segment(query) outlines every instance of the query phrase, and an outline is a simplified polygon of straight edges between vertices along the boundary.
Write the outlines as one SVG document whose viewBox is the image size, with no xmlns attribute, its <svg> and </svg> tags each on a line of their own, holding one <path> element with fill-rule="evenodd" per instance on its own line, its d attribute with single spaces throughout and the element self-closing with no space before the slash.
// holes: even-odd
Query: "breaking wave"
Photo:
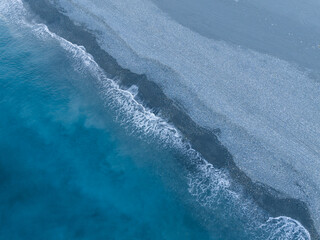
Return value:
<svg viewBox="0 0 320 240">
<path fill-rule="evenodd" d="M 188 182 L 189 192 L 200 205 L 208 209 L 215 209 L 220 207 L 228 201 L 225 206 L 227 214 L 234 214 L 237 212 L 243 216 L 247 215 L 250 218 L 255 218 L 256 222 L 247 227 L 250 231 L 260 232 L 261 239 L 295 239 L 304 240 L 311 239 L 308 231 L 297 221 L 288 217 L 282 216 L 275 218 L 269 218 L 264 222 L 260 219 L 265 219 L 265 213 L 257 208 L 251 201 L 244 198 L 241 193 L 241 189 L 237 191 L 232 187 L 234 184 L 229 177 L 227 171 L 215 169 L 212 165 L 202 158 L 201 154 L 194 150 L 191 146 L 183 137 L 176 128 L 157 115 L 137 101 L 135 97 L 138 91 L 138 87 L 134 86 L 126 90 L 121 88 L 116 81 L 107 77 L 104 72 L 98 65 L 84 47 L 76 45 L 50 31 L 46 25 L 37 23 L 32 20 L 28 20 L 30 16 L 27 10 L 25 9 L 21 0 L 3 0 L 0 4 L 0 18 L 6 22 L 14 24 L 18 27 L 30 29 L 33 34 L 44 41 L 51 40 L 57 41 L 61 47 L 65 50 L 73 61 L 75 71 L 89 72 L 96 80 L 100 90 L 99 93 L 107 106 L 116 111 L 116 120 L 126 128 L 134 126 L 134 134 L 139 135 L 143 135 L 145 139 L 151 138 L 156 140 L 164 146 L 177 149 L 190 160 L 189 164 L 193 167 L 191 172 L 186 176 Z"/>
</svg>

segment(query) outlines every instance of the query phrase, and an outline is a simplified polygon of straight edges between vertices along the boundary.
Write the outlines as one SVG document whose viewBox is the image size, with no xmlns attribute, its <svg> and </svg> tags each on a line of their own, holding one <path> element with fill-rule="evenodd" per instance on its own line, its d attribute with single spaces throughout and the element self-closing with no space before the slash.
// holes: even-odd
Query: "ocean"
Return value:
<svg viewBox="0 0 320 240">
<path fill-rule="evenodd" d="M 18 1 L 3 0 L 0 4 L 0 166 L 0 201 L 1 215 L 0 239 L 188 239 L 311 239 L 308 231 L 297 221 L 285 216 L 272 217 L 257 205 L 229 175 L 228 170 L 215 168 L 196 151 L 177 129 L 157 112 L 146 107 L 137 96 L 137 86 L 126 89 L 120 86 L 116 76 L 110 78 L 83 46 L 78 46 L 52 32 Z"/>
</svg>

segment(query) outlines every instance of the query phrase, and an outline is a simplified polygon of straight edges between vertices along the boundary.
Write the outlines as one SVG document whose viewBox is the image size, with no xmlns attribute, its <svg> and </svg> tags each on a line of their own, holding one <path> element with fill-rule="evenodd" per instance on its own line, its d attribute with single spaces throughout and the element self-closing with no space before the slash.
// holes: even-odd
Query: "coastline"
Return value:
<svg viewBox="0 0 320 240">
<path fill-rule="evenodd" d="M 309 232 L 313 239 L 320 239 L 315 227 L 308 208 L 305 203 L 295 199 L 287 198 L 282 194 L 265 185 L 255 183 L 242 171 L 237 167 L 230 154 L 225 147 L 221 145 L 215 133 L 197 125 L 174 101 L 168 98 L 157 84 L 149 80 L 146 76 L 133 73 L 120 67 L 115 59 L 112 57 L 99 46 L 95 37 L 90 33 L 81 27 L 76 25 L 67 17 L 59 12 L 46 1 L 34 3 L 33 1 L 25 0 L 31 8 L 45 23 L 50 30 L 78 45 L 84 46 L 88 52 L 94 57 L 99 66 L 109 74 L 111 78 L 117 77 L 123 86 L 128 87 L 136 84 L 139 88 L 138 96 L 146 106 L 152 109 L 159 110 L 163 116 L 171 122 L 190 142 L 195 150 L 201 153 L 205 159 L 218 168 L 225 168 L 229 170 L 231 177 L 241 184 L 244 188 L 247 194 L 249 194 L 259 206 L 275 217 L 283 215 L 298 220 Z"/>
</svg>

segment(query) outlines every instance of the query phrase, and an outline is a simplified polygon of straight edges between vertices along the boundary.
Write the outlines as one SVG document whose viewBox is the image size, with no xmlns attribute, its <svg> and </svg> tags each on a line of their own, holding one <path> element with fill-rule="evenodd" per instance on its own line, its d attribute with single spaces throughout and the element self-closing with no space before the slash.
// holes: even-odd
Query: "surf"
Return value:
<svg viewBox="0 0 320 240">
<path fill-rule="evenodd" d="M 250 200 L 245 200 L 240 191 L 235 191 L 234 184 L 226 171 L 216 169 L 203 158 L 200 153 L 196 152 L 176 128 L 154 113 L 152 109 L 148 109 L 136 99 L 137 88 L 123 89 L 113 79 L 107 78 L 104 72 L 94 60 L 93 56 L 87 53 L 85 48 L 74 44 L 66 40 L 51 32 L 46 25 L 27 20 L 26 16 L 31 17 L 24 7 L 22 1 L 3 1 L 0 6 L 1 19 L 8 21 L 12 24 L 16 24 L 20 27 L 27 28 L 39 38 L 43 41 L 53 40 L 58 42 L 61 47 L 65 50 L 73 61 L 74 70 L 81 72 L 89 72 L 96 79 L 96 83 L 99 88 L 99 96 L 103 99 L 106 106 L 113 109 L 116 114 L 115 118 L 123 127 L 134 131 L 129 134 L 139 135 L 146 141 L 150 141 L 151 138 L 163 146 L 170 149 L 172 148 L 187 157 L 189 161 L 187 164 L 191 165 L 193 170 L 185 177 L 189 187 L 188 191 L 200 205 L 212 210 L 220 206 L 218 203 L 227 199 L 235 211 L 240 206 L 240 216 L 248 214 L 247 209 L 252 209 L 252 215 L 248 216 L 254 219 L 255 210 L 259 211 Z M 264 229 L 268 229 L 263 235 L 269 234 L 271 239 L 281 236 L 286 237 L 290 236 L 294 237 L 298 235 L 302 239 L 311 239 L 306 229 L 296 221 L 287 217 L 271 218 L 262 224 L 261 220 L 266 218 L 265 213 L 260 213 L 262 217 L 257 219 L 253 226 L 246 226 L 253 231 L 264 231 Z M 241 205 L 241 202 L 245 202 L 247 206 Z M 234 214 L 230 212 L 229 215 Z"/>
</svg>

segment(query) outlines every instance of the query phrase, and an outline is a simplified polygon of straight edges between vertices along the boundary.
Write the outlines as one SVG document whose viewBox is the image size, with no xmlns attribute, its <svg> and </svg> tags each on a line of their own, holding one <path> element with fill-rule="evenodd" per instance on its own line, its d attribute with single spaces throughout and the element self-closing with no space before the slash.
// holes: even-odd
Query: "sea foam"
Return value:
<svg viewBox="0 0 320 240">
<path fill-rule="evenodd" d="M 62 48 L 69 54 L 74 61 L 74 67 L 76 71 L 83 71 L 90 72 L 95 78 L 101 89 L 99 93 L 104 100 L 106 105 L 116 110 L 117 116 L 117 120 L 124 126 L 130 125 L 135 126 L 136 133 L 159 139 L 159 143 L 168 146 L 176 148 L 189 158 L 190 164 L 194 164 L 194 171 L 186 176 L 189 181 L 189 191 L 202 206 L 209 208 L 214 208 L 219 206 L 218 202 L 220 197 L 227 198 L 233 204 L 234 210 L 240 209 L 244 215 L 249 215 L 253 218 L 259 211 L 250 200 L 243 199 L 243 196 L 230 188 L 232 183 L 226 171 L 216 169 L 204 159 L 189 144 L 174 127 L 145 107 L 135 99 L 137 88 L 133 87 L 127 90 L 121 89 L 115 81 L 106 77 L 103 70 L 100 68 L 91 55 L 87 53 L 84 47 L 75 45 L 53 33 L 45 25 L 26 20 L 27 16 L 30 17 L 20 0 L 15 1 L 5 0 L 0 3 L 0 13 L 1 19 L 22 28 L 28 28 L 38 37 L 44 41 L 53 40 L 57 41 Z M 278 218 L 270 218 L 265 222 L 260 222 L 263 218 L 257 220 L 255 224 L 260 229 L 266 229 L 263 234 L 267 234 L 270 239 L 288 239 L 299 236 L 299 239 L 310 239 L 308 232 L 304 229 L 300 223 L 290 218 L 282 216 Z M 252 210 L 252 214 L 249 214 L 248 209 Z"/>
<path fill-rule="evenodd" d="M 136 73 L 143 73 L 162 87 L 167 96 L 180 102 L 197 123 L 208 128 L 221 130 L 220 140 L 233 156 L 236 163 L 252 179 L 266 184 L 290 196 L 304 201 L 309 205 L 317 228 L 320 228 L 320 178 L 318 169 L 320 153 L 320 86 L 318 79 L 309 77 L 310 71 L 301 69 L 293 64 L 271 56 L 246 49 L 221 41 L 217 41 L 203 37 L 178 24 L 170 19 L 148 0 L 120 1 L 107 0 L 103 1 L 93 0 L 72 1 L 68 0 L 59 0 L 59 5 L 72 20 L 84 26 L 96 35 L 101 47 L 114 57 L 122 67 L 127 68 Z"/>
</svg>

